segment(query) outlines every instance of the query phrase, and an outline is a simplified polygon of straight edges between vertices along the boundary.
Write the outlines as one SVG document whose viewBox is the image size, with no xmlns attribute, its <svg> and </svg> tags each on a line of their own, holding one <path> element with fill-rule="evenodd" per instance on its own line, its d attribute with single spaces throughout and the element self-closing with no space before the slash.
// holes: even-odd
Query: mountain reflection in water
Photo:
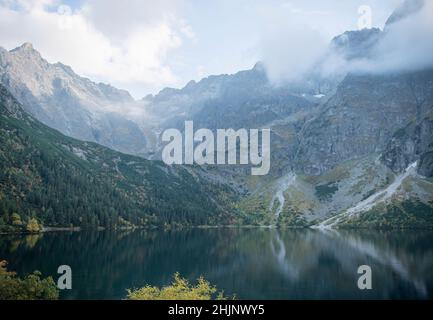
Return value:
<svg viewBox="0 0 433 320">
<path fill-rule="evenodd" d="M 334 231 L 255 228 L 223 228 L 218 229 L 192 229 L 176 231 L 110 231 L 62 232 L 28 236 L 0 236 L 0 258 L 9 261 L 9 268 L 21 274 L 38 270 L 57 279 L 57 267 L 63 264 L 70 265 L 73 273 L 73 290 L 61 292 L 61 297 L 67 299 L 120 299 L 126 297 L 126 288 L 136 288 L 148 284 L 160 286 L 170 283 L 173 274 L 177 271 L 192 281 L 202 275 L 228 295 L 236 294 L 237 299 L 350 299 L 354 298 L 379 299 L 428 299 L 433 297 L 433 231 Z M 357 267 L 365 264 L 371 266 L 373 277 L 373 289 L 360 291 L 357 286 Z"/>
</svg>

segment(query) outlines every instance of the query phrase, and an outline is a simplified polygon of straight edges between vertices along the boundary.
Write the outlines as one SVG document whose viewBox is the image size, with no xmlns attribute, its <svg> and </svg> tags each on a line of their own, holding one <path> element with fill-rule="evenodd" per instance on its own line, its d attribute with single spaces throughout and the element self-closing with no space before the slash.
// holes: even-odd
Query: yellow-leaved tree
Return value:
<svg viewBox="0 0 433 320">
<path fill-rule="evenodd" d="M 37 233 L 41 231 L 42 229 L 40 225 L 36 219 L 35 218 L 31 218 L 27 224 L 26 229 L 28 232 L 33 233 Z"/>
<path fill-rule="evenodd" d="M 212 285 L 202 277 L 198 278 L 195 286 L 191 285 L 188 281 L 180 276 L 179 273 L 175 273 L 173 281 L 171 285 L 160 288 L 148 285 L 140 289 L 134 290 L 128 290 L 127 298 L 131 300 L 210 300 L 214 299 L 221 300 L 225 299 L 223 292 L 216 294 L 217 290 L 215 286 Z"/>
</svg>

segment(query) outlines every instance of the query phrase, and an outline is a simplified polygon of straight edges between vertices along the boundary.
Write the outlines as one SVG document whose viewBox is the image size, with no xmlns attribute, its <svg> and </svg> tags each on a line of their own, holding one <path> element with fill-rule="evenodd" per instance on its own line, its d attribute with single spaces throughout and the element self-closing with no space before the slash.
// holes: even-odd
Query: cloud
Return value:
<svg viewBox="0 0 433 320">
<path fill-rule="evenodd" d="M 55 0 L 7 0 L 0 3 L 0 45 L 10 49 L 24 42 L 32 42 L 45 58 L 51 62 L 60 61 L 70 66 L 79 74 L 89 77 L 93 80 L 108 82 L 119 87 L 127 87 L 138 97 L 165 86 L 178 84 L 179 80 L 172 71 L 167 60 L 169 52 L 180 47 L 185 40 L 194 37 L 193 31 L 186 21 L 179 16 L 178 11 L 179 1 L 165 0 L 156 2 L 147 0 L 143 1 L 133 0 L 127 3 L 111 0 L 91 0 L 81 7 L 72 9 Z"/>
<path fill-rule="evenodd" d="M 369 48 L 356 45 L 351 49 L 361 56 L 355 57 L 348 57 L 340 50 L 334 50 L 330 43 L 321 32 L 292 19 L 287 19 L 281 23 L 277 18 L 269 32 L 265 33 L 262 41 L 263 53 L 262 57 L 270 80 L 276 83 L 298 80 L 312 73 L 326 78 L 349 73 L 368 73 L 372 74 L 421 70 L 433 67 L 433 1 L 424 1 L 424 5 L 419 11 L 407 10 L 407 15 L 387 25 L 379 35 L 371 32 L 372 37 L 378 36 L 378 42 Z M 399 15 L 405 10 L 405 3 L 398 11 Z M 356 42 L 364 37 L 360 36 Z"/>
<path fill-rule="evenodd" d="M 345 72 L 379 74 L 422 70 L 433 67 L 433 1 L 424 1 L 424 5 L 418 11 L 412 12 L 408 11 L 408 15 L 396 21 L 385 26 L 384 31 L 381 33 L 376 45 L 371 48 L 368 57 L 346 60 L 337 54 L 330 54 L 324 64 L 328 64 L 328 73 L 337 72 L 337 70 Z M 406 3 L 396 12 L 400 12 Z"/>
<path fill-rule="evenodd" d="M 121 1 L 111 0 L 90 0 L 85 3 L 79 11 L 87 20 L 91 22 L 96 29 L 112 39 L 117 40 L 126 36 L 132 31 L 143 28 L 143 26 L 147 26 L 154 27 L 158 25 L 163 21 L 168 22 L 176 19 L 176 14 L 180 9 L 181 1 L 167 0 L 161 0 L 157 1 L 149 0 L 128 0 L 127 3 Z"/>
<path fill-rule="evenodd" d="M 408 71 L 425 69 L 433 66 L 433 1 L 424 1 L 424 5 L 421 10 L 410 15 L 386 27 L 382 38 L 373 52 L 374 56 L 373 60 L 366 65 L 367 70 L 372 72 L 377 71 L 381 72 L 392 71 Z"/>
<path fill-rule="evenodd" d="M 278 84 L 283 82 L 296 80 L 301 77 L 311 69 L 325 53 L 328 43 L 326 37 L 318 31 L 298 19 L 293 19 L 283 14 L 273 12 L 268 14 L 268 22 L 266 23 L 262 33 L 260 46 L 261 50 L 261 57 L 266 69 L 269 79 L 273 82 Z M 291 12 L 295 11 L 298 12 L 296 8 L 290 7 Z M 284 5 L 287 7 L 288 3 Z"/>
</svg>

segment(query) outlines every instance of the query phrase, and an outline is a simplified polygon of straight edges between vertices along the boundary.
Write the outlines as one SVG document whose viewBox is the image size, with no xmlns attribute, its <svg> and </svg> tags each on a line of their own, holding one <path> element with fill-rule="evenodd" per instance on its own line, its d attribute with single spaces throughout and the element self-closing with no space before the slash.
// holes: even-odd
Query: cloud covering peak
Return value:
<svg viewBox="0 0 433 320">
<path fill-rule="evenodd" d="M 289 32 L 281 32 L 274 42 L 268 42 L 269 46 L 267 53 L 263 56 L 268 76 L 275 83 L 300 79 L 312 73 L 326 77 L 350 73 L 380 73 L 414 71 L 433 67 L 433 1 L 413 0 L 406 0 L 401 6 L 397 8 L 387 21 L 383 31 L 377 28 L 348 31 L 334 38 L 331 44 L 324 43 L 319 31 L 305 28 L 301 29 L 294 27 L 290 28 Z"/>
</svg>

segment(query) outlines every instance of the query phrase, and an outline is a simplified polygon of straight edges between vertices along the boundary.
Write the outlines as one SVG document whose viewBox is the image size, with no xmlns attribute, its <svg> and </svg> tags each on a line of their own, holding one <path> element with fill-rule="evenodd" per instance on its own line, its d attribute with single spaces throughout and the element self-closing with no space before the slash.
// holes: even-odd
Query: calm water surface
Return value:
<svg viewBox="0 0 433 320">
<path fill-rule="evenodd" d="M 45 276 L 50 275 L 57 279 L 57 267 L 63 264 L 70 265 L 73 273 L 73 289 L 61 292 L 61 299 L 125 299 L 127 288 L 136 288 L 148 284 L 160 286 L 170 283 L 173 274 L 177 271 L 190 280 L 203 276 L 229 295 L 236 294 L 238 299 L 348 299 L 352 298 L 397 299 L 431 299 L 433 295 L 433 231 L 364 231 L 326 232 L 315 230 L 239 229 L 196 229 L 177 231 L 124 231 L 62 232 L 31 236 L 0 236 L 0 258 L 9 261 L 9 268 L 23 274 L 39 269 Z M 357 267 L 365 264 L 370 265 L 373 273 L 373 289 L 361 291 L 357 287 Z"/>
</svg>

